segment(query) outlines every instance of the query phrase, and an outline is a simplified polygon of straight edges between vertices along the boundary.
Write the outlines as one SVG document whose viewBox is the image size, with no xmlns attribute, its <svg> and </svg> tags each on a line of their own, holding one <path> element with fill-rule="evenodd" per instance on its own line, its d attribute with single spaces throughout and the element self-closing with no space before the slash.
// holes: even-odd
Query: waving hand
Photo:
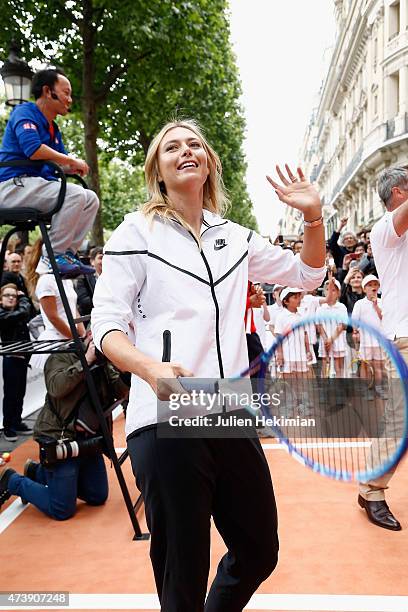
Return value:
<svg viewBox="0 0 408 612">
<path fill-rule="evenodd" d="M 278 165 L 276 171 L 281 181 L 280 185 L 269 176 L 265 177 L 274 189 L 280 200 L 289 206 L 302 212 L 306 220 L 313 220 L 317 218 L 321 215 L 321 203 L 319 195 L 315 188 L 305 177 L 301 169 L 297 169 L 297 176 L 294 175 L 287 164 L 285 164 L 287 175 L 286 177 Z"/>
</svg>

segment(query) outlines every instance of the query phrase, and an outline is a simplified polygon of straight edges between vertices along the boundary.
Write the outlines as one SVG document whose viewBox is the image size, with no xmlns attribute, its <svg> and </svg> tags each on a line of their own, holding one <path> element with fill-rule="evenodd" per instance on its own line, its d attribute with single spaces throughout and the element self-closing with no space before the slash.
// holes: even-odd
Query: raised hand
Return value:
<svg viewBox="0 0 408 612">
<path fill-rule="evenodd" d="M 351 258 L 351 253 L 347 253 L 343 258 L 343 269 L 349 269 L 350 264 L 352 259 Z"/>
<path fill-rule="evenodd" d="M 261 292 L 258 291 L 250 296 L 249 300 L 251 307 L 256 308 L 261 307 L 265 302 L 266 304 L 266 299 L 264 294 L 262 290 L 261 291 Z"/>
<path fill-rule="evenodd" d="M 287 176 L 284 175 L 279 166 L 276 166 L 276 171 L 282 183 L 281 185 L 275 181 L 269 176 L 265 177 L 274 189 L 280 200 L 289 206 L 302 212 L 307 221 L 315 220 L 321 216 L 322 209 L 320 197 L 313 185 L 306 179 L 301 168 L 297 168 L 297 178 L 292 172 L 288 165 L 285 165 Z"/>
</svg>

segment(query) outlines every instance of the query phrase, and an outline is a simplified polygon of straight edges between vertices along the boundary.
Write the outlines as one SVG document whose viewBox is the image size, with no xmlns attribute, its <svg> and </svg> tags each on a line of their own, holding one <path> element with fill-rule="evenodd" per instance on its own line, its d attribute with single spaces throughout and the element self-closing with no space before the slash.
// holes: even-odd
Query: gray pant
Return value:
<svg viewBox="0 0 408 612">
<path fill-rule="evenodd" d="M 95 193 L 78 185 L 67 183 L 66 196 L 62 207 L 58 213 L 53 216 L 49 234 L 52 246 L 55 254 L 62 254 L 69 250 L 76 254 L 87 233 L 91 228 L 99 207 L 99 200 Z M 44 212 L 50 211 L 56 204 L 60 186 L 60 181 L 49 181 L 39 177 L 17 177 L 0 183 L 0 207 L 10 208 L 29 207 Z"/>
<path fill-rule="evenodd" d="M 387 372 L 390 384 L 389 388 L 389 392 L 391 396 L 388 408 L 384 413 L 383 432 L 380 438 L 376 438 L 373 442 L 371 452 L 372 456 L 377 458 L 377 463 L 381 463 L 396 451 L 396 441 L 399 442 L 404 434 L 405 426 L 405 421 L 404 398 L 400 384 L 397 384 L 393 389 L 392 380 L 400 377 L 394 365 L 388 357 L 386 365 Z M 385 491 L 398 465 L 396 465 L 384 475 L 376 480 L 360 483 L 359 491 L 361 496 L 368 501 L 381 501 L 385 499 Z M 402 337 L 394 340 L 394 344 L 401 354 L 405 362 L 408 364 L 408 337 Z"/>
</svg>

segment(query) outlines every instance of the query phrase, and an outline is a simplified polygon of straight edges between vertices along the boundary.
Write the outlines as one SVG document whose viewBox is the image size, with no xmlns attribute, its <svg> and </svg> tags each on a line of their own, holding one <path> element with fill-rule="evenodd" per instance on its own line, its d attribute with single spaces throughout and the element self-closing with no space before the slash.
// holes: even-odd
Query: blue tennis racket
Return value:
<svg viewBox="0 0 408 612">
<path fill-rule="evenodd" d="M 258 400 L 249 402 L 245 407 L 264 431 L 283 445 L 290 455 L 315 472 L 337 480 L 363 482 L 379 478 L 398 463 L 408 447 L 408 367 L 398 350 L 379 330 L 361 321 L 345 316 L 325 314 L 301 320 L 287 329 L 278 337 L 269 349 L 252 362 L 248 368 L 230 380 L 232 385 L 251 374 L 253 395 Z M 188 378 L 179 378 L 185 390 L 198 390 L 203 381 Z M 354 365 L 357 356 L 365 360 L 369 367 L 356 369 Z M 317 343 L 311 345 L 310 330 L 315 327 Z M 219 392 L 209 380 L 205 390 Z M 280 402 L 266 400 L 278 397 Z M 259 402 L 261 395 L 266 401 Z"/>
</svg>

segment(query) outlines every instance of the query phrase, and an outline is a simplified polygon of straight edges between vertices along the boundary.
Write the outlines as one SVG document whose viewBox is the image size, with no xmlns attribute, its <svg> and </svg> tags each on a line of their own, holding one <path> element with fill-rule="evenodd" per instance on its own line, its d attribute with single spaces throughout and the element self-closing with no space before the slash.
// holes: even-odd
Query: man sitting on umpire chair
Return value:
<svg viewBox="0 0 408 612">
<path fill-rule="evenodd" d="M 101 435 L 98 417 L 93 408 L 86 385 L 84 372 L 76 353 L 53 353 L 47 360 L 44 371 L 47 393 L 44 406 L 37 419 L 34 430 L 34 436 L 40 447 L 40 464 L 28 458 L 24 468 L 24 477 L 9 467 L 0 471 L 0 506 L 12 495 L 20 496 L 23 503 L 30 502 L 47 515 L 57 520 L 66 520 L 75 514 L 77 497 L 91 505 L 103 505 L 108 496 L 108 482 L 105 464 L 102 454 L 105 450 L 104 439 Z M 86 359 L 91 369 L 103 411 L 112 405 L 115 399 L 127 398 L 129 387 L 118 371 L 97 352 L 89 331 L 86 338 Z M 111 429 L 111 415 L 107 419 Z"/>
</svg>

